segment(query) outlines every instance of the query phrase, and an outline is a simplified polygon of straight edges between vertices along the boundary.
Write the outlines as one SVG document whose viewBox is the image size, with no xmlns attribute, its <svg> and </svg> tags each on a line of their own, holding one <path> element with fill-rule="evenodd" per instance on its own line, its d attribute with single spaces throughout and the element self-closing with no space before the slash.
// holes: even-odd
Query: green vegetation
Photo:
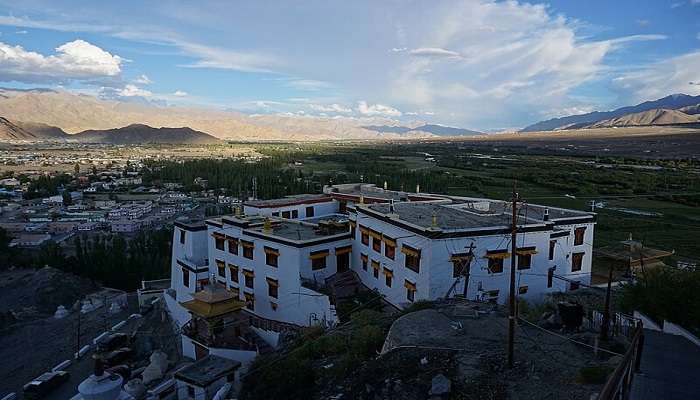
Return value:
<svg viewBox="0 0 700 400">
<path fill-rule="evenodd" d="M 31 181 L 27 192 L 24 197 L 27 199 L 31 199 L 50 196 L 58 194 L 58 189 L 69 184 L 73 179 L 72 175 L 64 174 L 53 176 L 40 176 L 35 181 Z M 22 177 L 20 180 L 23 181 Z"/>
<path fill-rule="evenodd" d="M 21 265 L 37 268 L 49 266 L 97 281 L 106 286 L 129 291 L 133 291 L 139 287 L 141 280 L 159 279 L 169 275 L 170 267 L 171 245 L 172 233 L 170 229 L 160 229 L 158 230 L 142 230 L 135 236 L 128 239 L 120 235 L 98 236 L 87 238 L 83 236 L 75 236 L 73 243 L 75 254 L 71 255 L 60 245 L 52 241 L 45 243 L 35 252 L 6 251 L 2 232 L 0 232 L 0 266 Z"/>
<path fill-rule="evenodd" d="M 658 322 L 665 320 L 678 324 L 692 331 L 696 334 L 700 334 L 700 270 L 680 270 L 668 267 L 648 270 L 639 276 L 636 282 L 624 286 L 620 302 L 623 310 L 630 313 L 635 310 L 640 311 Z"/>
<path fill-rule="evenodd" d="M 241 398 L 245 400 L 278 398 L 293 399 L 312 399 L 318 380 L 337 380 L 349 376 L 365 361 L 375 356 L 381 350 L 386 332 L 392 320 L 383 316 L 380 312 L 367 309 L 352 314 L 347 328 L 327 332 L 317 327 L 310 328 L 290 346 L 287 352 L 273 357 L 258 357 L 249 369 L 256 372 L 245 376 Z"/>
</svg>

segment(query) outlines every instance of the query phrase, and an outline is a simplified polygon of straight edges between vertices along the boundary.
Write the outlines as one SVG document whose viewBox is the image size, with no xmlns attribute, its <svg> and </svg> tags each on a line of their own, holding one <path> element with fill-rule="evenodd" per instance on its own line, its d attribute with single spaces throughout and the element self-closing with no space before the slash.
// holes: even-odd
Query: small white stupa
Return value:
<svg viewBox="0 0 700 400">
<path fill-rule="evenodd" d="M 63 305 L 59 305 L 56 310 L 54 314 L 54 318 L 59 319 L 61 319 L 65 317 L 70 314 L 69 313 L 68 311 Z"/>
</svg>

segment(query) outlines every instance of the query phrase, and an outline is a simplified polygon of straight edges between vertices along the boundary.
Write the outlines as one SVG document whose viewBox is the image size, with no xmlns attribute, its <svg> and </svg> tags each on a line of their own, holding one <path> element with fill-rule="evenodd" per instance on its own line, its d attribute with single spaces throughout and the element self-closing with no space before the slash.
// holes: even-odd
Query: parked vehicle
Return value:
<svg viewBox="0 0 700 400">
<path fill-rule="evenodd" d="M 48 372 L 43 374 L 24 385 L 23 389 L 24 397 L 27 399 L 38 399 L 42 398 L 48 394 L 54 389 L 69 379 L 70 375 L 67 371 L 57 371 L 53 372 Z"/>
</svg>

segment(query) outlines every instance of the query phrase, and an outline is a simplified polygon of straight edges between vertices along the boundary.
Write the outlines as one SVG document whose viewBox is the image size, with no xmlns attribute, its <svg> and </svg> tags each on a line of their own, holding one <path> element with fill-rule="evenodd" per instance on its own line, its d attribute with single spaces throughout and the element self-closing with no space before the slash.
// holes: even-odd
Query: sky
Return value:
<svg viewBox="0 0 700 400">
<path fill-rule="evenodd" d="M 473 0 L 455 1 L 364 0 L 344 1 L 132 1 L 106 2 L 84 1 L 0 0 L 0 86 L 22 88 L 49 87 L 91 94 L 107 99 L 149 101 L 155 104 L 206 107 L 255 113 L 357 118 L 383 117 L 405 122 L 421 121 L 481 130 L 514 129 L 551 117 L 615 108 L 678 93 L 700 95 L 700 0 L 572 1 L 530 2 Z"/>
</svg>

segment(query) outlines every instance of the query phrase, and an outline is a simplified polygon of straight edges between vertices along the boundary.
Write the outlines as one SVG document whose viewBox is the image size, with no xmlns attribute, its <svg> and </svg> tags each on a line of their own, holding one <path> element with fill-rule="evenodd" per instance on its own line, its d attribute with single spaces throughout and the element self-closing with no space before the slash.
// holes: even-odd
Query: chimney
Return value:
<svg viewBox="0 0 700 400">
<path fill-rule="evenodd" d="M 420 193 L 420 186 L 418 183 L 416 186 L 416 193 Z"/>
<path fill-rule="evenodd" d="M 433 228 L 437 228 L 438 224 L 437 223 L 437 213 L 438 212 L 434 211 L 432 213 L 432 221 L 431 225 Z"/>
<path fill-rule="evenodd" d="M 395 213 L 394 199 L 390 199 L 389 210 L 390 215 Z"/>
<path fill-rule="evenodd" d="M 270 234 L 272 231 L 272 223 L 269 217 L 266 217 L 264 223 L 264 225 L 263 229 L 266 234 Z"/>
<path fill-rule="evenodd" d="M 386 190 L 388 189 L 388 185 L 387 181 L 384 181 L 383 189 Z"/>
<path fill-rule="evenodd" d="M 364 204 L 364 197 L 361 193 L 360 195 L 359 202 L 360 204 Z"/>
<path fill-rule="evenodd" d="M 548 221 L 549 219 L 549 209 L 547 208 L 544 209 L 544 214 L 543 219 L 544 221 Z"/>
</svg>

